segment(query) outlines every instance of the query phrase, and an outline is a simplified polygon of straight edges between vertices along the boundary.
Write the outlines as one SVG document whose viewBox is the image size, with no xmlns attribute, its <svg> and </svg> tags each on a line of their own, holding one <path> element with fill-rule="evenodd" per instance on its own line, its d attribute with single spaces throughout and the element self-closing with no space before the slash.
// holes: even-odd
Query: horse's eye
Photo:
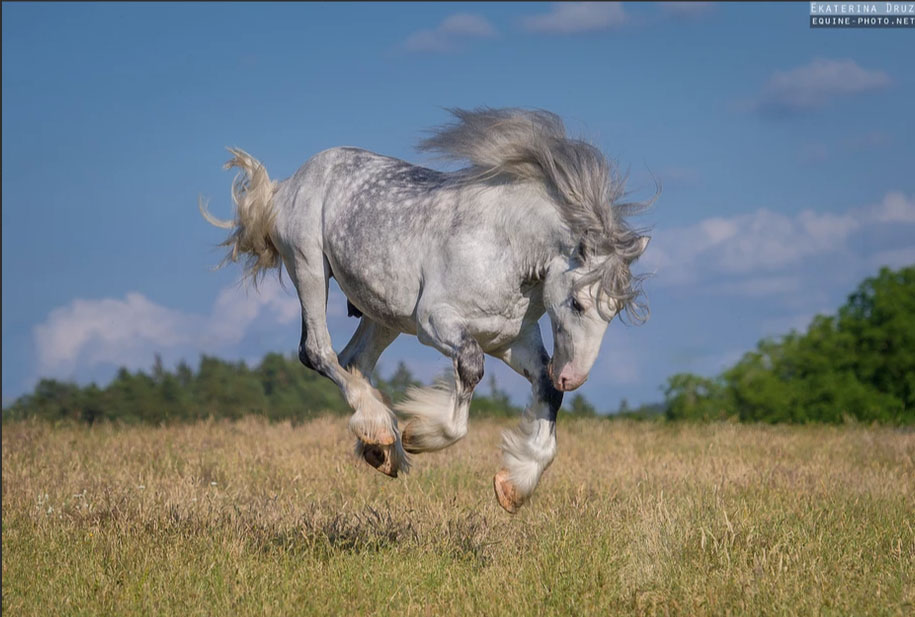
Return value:
<svg viewBox="0 0 915 617">
<path fill-rule="evenodd" d="M 582 313 L 584 310 L 583 306 L 581 304 L 577 299 L 573 297 L 571 300 L 571 306 L 574 311 L 578 313 Z"/>
</svg>

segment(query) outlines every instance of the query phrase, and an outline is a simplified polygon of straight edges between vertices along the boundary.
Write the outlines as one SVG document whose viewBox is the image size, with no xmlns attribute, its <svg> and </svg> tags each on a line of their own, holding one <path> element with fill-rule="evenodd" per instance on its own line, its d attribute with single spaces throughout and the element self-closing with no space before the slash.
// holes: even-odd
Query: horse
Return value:
<svg viewBox="0 0 915 617">
<path fill-rule="evenodd" d="M 556 421 L 564 393 L 578 388 L 588 378 L 609 322 L 621 312 L 638 324 L 648 317 L 639 277 L 629 267 L 644 251 L 650 238 L 625 220 L 651 203 L 623 202 L 625 179 L 594 145 L 568 136 L 561 118 L 544 110 L 478 108 L 449 110 L 455 118 L 420 142 L 419 149 L 466 166 L 446 173 L 354 147 L 335 147 L 314 155 L 287 180 L 272 181 L 261 163 L 242 150 L 229 148 L 232 157 L 224 168 L 240 168 L 233 184 L 234 220 L 219 220 L 209 213 L 202 197 L 197 203 L 207 222 L 231 231 L 223 244 L 229 250 L 221 265 L 243 259 L 244 278 L 257 282 L 265 272 L 285 268 L 297 291 L 302 317 L 298 356 L 303 365 L 336 383 L 353 412 L 348 426 L 356 438 L 356 453 L 373 467 L 393 478 L 410 467 L 409 455 L 444 449 L 466 436 L 471 397 L 484 372 L 484 354 L 499 359 L 530 382 L 533 396 L 515 429 L 502 432 L 502 463 L 492 480 L 497 501 L 506 511 L 514 513 L 529 499 L 557 452 Z M 411 334 L 452 360 L 453 374 L 431 386 L 408 389 L 405 400 L 392 408 L 368 380 L 382 352 L 402 333 Z M 329 278 L 334 278 L 347 299 L 349 314 L 361 319 L 353 336 L 339 354 L 334 352 L 326 318 Z M 552 359 L 545 349 L 538 320 L 548 314 L 554 342 Z"/>
</svg>

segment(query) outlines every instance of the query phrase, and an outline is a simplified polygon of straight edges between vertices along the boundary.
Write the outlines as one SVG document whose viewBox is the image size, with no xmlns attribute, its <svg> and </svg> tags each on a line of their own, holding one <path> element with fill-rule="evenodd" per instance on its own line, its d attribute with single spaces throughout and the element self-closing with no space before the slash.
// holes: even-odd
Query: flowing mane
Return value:
<svg viewBox="0 0 915 617">
<path fill-rule="evenodd" d="M 568 137 L 562 120 L 551 112 L 540 110 L 478 108 L 474 110 L 450 109 L 458 121 L 436 128 L 432 135 L 420 142 L 418 149 L 436 153 L 441 159 L 470 162 L 470 166 L 461 175 L 468 182 L 479 182 L 501 175 L 524 181 L 540 181 L 559 198 L 553 201 L 572 233 L 579 238 L 581 255 L 593 264 L 593 269 L 578 283 L 583 286 L 598 283 L 599 304 L 609 313 L 616 312 L 608 305 L 611 298 L 633 321 L 642 322 L 648 317 L 648 307 L 641 301 L 640 276 L 631 275 L 629 265 L 643 250 L 639 231 L 628 224 L 624 217 L 647 208 L 652 203 L 620 202 L 625 193 L 625 177 L 619 175 L 599 149 L 584 141 Z"/>
</svg>

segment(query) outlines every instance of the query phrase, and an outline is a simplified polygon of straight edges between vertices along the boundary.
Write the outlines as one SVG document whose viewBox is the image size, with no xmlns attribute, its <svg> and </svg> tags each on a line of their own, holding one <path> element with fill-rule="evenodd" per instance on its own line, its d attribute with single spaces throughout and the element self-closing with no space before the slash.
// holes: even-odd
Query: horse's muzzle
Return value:
<svg viewBox="0 0 915 617">
<path fill-rule="evenodd" d="M 574 390 L 580 387 L 588 379 L 588 374 L 576 374 L 568 363 L 563 367 L 558 375 L 554 374 L 553 369 L 552 360 L 548 367 L 549 375 L 554 387 L 559 391 L 566 392 Z"/>
</svg>

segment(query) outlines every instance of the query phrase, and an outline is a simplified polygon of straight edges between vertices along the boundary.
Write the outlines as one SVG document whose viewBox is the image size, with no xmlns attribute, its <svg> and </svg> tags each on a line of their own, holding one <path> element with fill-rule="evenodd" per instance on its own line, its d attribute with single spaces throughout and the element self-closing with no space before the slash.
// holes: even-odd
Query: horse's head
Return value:
<svg viewBox="0 0 915 617">
<path fill-rule="evenodd" d="M 637 293 L 632 288 L 629 266 L 647 247 L 649 236 L 635 238 L 630 251 L 623 255 L 588 255 L 581 245 L 570 257 L 561 256 L 555 259 L 549 264 L 544 282 L 544 304 L 551 321 L 554 345 L 549 372 L 554 386 L 561 391 L 575 390 L 585 382 L 597 357 L 606 328 L 613 317 L 625 308 L 632 308 Z"/>
</svg>

